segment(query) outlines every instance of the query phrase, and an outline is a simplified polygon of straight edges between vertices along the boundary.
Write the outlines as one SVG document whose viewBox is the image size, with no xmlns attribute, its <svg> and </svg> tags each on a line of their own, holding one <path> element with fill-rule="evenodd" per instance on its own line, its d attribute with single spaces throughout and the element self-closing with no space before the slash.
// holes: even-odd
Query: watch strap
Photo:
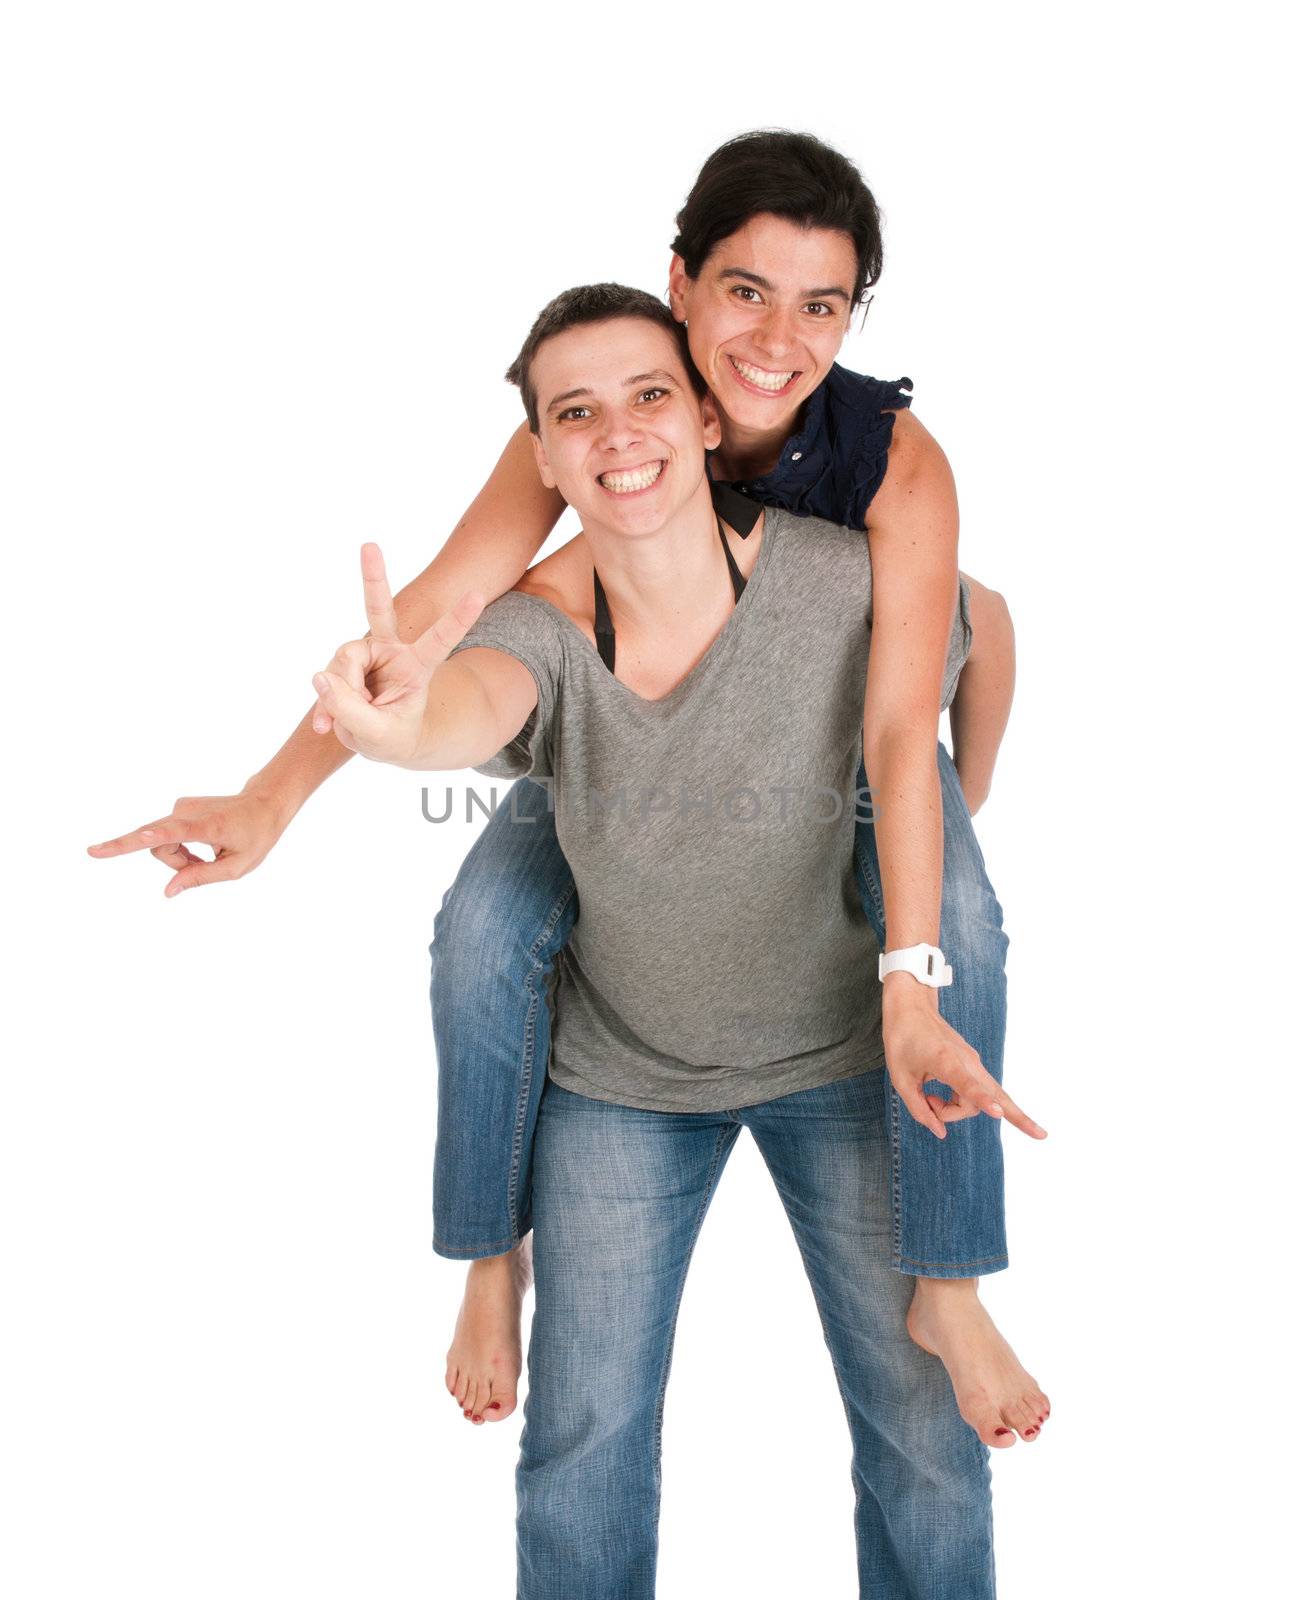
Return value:
<svg viewBox="0 0 1296 1600">
<path fill-rule="evenodd" d="M 884 979 L 890 972 L 899 970 L 908 972 L 928 987 L 947 987 L 953 980 L 953 969 L 945 960 L 943 953 L 938 946 L 921 943 L 913 946 L 880 954 L 878 970 L 879 980 Z"/>
</svg>

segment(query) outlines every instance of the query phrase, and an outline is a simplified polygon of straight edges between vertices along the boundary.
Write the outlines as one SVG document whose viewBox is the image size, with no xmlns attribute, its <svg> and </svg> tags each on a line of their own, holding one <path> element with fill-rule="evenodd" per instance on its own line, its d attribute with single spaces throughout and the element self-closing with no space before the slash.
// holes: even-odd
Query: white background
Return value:
<svg viewBox="0 0 1296 1600">
<path fill-rule="evenodd" d="M 866 328 L 842 353 L 848 366 L 914 380 L 914 409 L 948 451 L 960 490 L 963 567 L 1007 594 L 1018 627 L 1019 693 L 994 792 L 977 823 L 1011 934 L 1008 1086 L 1052 1134 L 1038 1147 L 1007 1129 L 1012 1269 L 984 1282 L 984 1297 L 1055 1404 L 1043 1440 L 994 1457 L 1001 1596 L 1278 1594 L 1286 1582 L 1289 1324 L 1278 1314 L 1290 1262 L 1286 902 L 1286 775 L 1292 513 L 1277 463 L 1290 427 L 1290 152 L 1281 49 L 1259 6 L 931 5 L 496 8 L 262 3 L 11 6 L 0 39 L 5 625 L 7 1056 L 3 1117 L 4 1588 L 13 1598 L 511 1595 L 513 1472 L 520 1421 L 471 1429 L 441 1386 L 464 1269 L 430 1250 L 435 1071 L 426 990 L 432 919 L 478 826 L 422 821 L 419 776 L 353 761 L 318 793 L 248 879 L 164 900 L 167 871 L 147 855 L 95 862 L 84 847 L 166 813 L 178 795 L 233 792 L 287 737 L 335 645 L 363 633 L 357 547 L 377 538 L 399 585 L 425 566 L 486 475 L 520 408 L 501 376 L 539 305 L 565 285 L 609 277 L 663 290 L 674 215 L 706 153 L 736 131 L 769 124 L 812 130 L 856 159 L 886 212 L 887 263 Z M 847 1430 L 806 1282 L 766 1171 L 743 1139 L 704 1230 L 685 1298 L 667 1407 L 660 1595 L 854 1596 Z"/>
</svg>

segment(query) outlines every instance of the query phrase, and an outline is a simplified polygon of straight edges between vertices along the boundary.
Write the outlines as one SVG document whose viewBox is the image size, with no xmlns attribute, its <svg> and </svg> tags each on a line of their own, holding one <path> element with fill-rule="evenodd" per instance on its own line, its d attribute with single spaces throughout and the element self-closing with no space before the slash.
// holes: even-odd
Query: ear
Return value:
<svg viewBox="0 0 1296 1600">
<path fill-rule="evenodd" d="M 557 487 L 556 480 L 549 463 L 548 457 L 538 431 L 530 434 L 538 470 L 542 482 L 548 489 Z"/>
<path fill-rule="evenodd" d="M 712 450 L 718 448 L 721 442 L 722 432 L 718 409 L 710 389 L 700 400 L 700 408 L 703 427 L 703 440 L 706 450 Z"/>
<path fill-rule="evenodd" d="M 687 303 L 693 287 L 693 281 L 688 276 L 682 258 L 675 252 L 671 259 L 668 291 L 671 310 L 676 322 L 687 323 Z"/>
</svg>

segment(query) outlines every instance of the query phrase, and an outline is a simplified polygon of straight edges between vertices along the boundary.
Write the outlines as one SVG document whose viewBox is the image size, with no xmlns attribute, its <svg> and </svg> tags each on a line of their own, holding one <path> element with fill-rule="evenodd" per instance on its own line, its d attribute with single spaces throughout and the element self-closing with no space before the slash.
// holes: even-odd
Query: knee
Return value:
<svg viewBox="0 0 1296 1600">
<path fill-rule="evenodd" d="M 471 889 L 454 884 L 446 894 L 434 919 L 433 938 L 429 946 L 434 996 L 438 990 L 449 996 L 467 984 L 478 985 L 496 975 L 512 970 L 521 958 L 522 922 L 514 896 L 494 895 L 477 886 Z"/>
<path fill-rule="evenodd" d="M 961 1414 L 947 1374 L 939 1361 L 905 1337 L 873 1347 L 867 1373 L 867 1392 L 859 1401 L 861 1413 L 887 1440 L 895 1481 L 923 1486 L 923 1494 L 955 1506 L 964 1499 L 979 1499 L 986 1489 L 988 1452 Z M 903 1417 L 903 1430 L 897 1433 L 889 1422 Z"/>
<path fill-rule="evenodd" d="M 969 588 L 969 618 L 975 635 L 983 640 L 992 634 L 996 640 L 1012 637 L 1012 618 L 1008 604 L 1003 594 L 990 588 L 967 574 L 961 574 Z"/>
<path fill-rule="evenodd" d="M 479 874 L 469 882 L 457 882 L 446 894 L 434 919 L 433 937 L 430 946 L 433 997 L 450 998 L 468 988 L 479 989 L 497 979 L 516 985 L 538 971 L 546 971 L 569 934 L 575 914 L 574 885 L 562 890 L 555 885 L 534 886 L 511 880 L 484 878 Z"/>
<path fill-rule="evenodd" d="M 526 1407 L 526 1426 L 522 1438 L 517 1471 L 517 1484 L 534 1511 L 558 1516 L 582 1485 L 595 1491 L 595 1503 L 602 1505 L 629 1481 L 648 1480 L 655 1439 L 653 1407 L 645 1400 L 637 1404 L 605 1393 L 585 1374 L 582 1382 L 567 1382 L 559 1395 L 549 1396 L 530 1387 Z"/>
</svg>

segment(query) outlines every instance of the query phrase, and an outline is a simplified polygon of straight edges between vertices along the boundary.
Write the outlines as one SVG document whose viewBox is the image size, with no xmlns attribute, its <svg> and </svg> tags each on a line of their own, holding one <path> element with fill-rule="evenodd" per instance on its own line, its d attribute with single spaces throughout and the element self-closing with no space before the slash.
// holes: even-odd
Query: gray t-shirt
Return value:
<svg viewBox="0 0 1296 1600">
<path fill-rule="evenodd" d="M 707 653 L 666 697 L 648 702 L 614 677 L 577 624 L 546 600 L 512 590 L 488 606 L 455 651 L 485 645 L 514 655 L 536 679 L 539 705 L 517 738 L 477 770 L 489 776 L 529 776 L 548 783 L 558 837 L 580 896 L 578 921 L 556 967 L 550 1076 L 564 1088 L 596 1099 L 665 1112 L 729 1110 L 876 1069 L 883 1063 L 878 947 L 860 899 L 853 862 L 857 775 L 872 612 L 871 568 L 867 535 L 823 520 L 767 507 L 761 548 L 742 597 Z M 967 588 L 962 582 L 943 683 L 942 705 L 948 705 L 971 643 Z"/>
</svg>

